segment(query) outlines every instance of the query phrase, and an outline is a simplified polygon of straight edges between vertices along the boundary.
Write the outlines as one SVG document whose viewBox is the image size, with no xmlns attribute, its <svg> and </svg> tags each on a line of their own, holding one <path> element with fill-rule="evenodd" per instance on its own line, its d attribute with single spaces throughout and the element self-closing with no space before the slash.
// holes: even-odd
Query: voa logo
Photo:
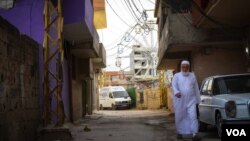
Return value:
<svg viewBox="0 0 250 141">
<path fill-rule="evenodd" d="M 246 136 L 246 133 L 244 129 L 238 130 L 240 129 L 226 129 L 227 135 L 229 136 L 233 135 L 231 136 Z"/>
</svg>

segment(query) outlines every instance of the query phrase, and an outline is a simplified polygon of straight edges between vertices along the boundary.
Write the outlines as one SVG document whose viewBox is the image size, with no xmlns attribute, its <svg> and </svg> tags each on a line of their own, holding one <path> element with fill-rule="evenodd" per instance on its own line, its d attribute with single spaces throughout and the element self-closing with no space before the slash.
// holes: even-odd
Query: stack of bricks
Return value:
<svg viewBox="0 0 250 141">
<path fill-rule="evenodd" d="M 38 44 L 28 37 L 20 33 L 16 28 L 0 17 L 0 134 L 1 132 L 0 139 L 2 141 L 12 141 L 16 140 L 21 141 L 29 141 L 34 140 L 38 126 L 39 122 L 39 110 L 40 112 L 39 101 L 39 48 Z"/>
</svg>

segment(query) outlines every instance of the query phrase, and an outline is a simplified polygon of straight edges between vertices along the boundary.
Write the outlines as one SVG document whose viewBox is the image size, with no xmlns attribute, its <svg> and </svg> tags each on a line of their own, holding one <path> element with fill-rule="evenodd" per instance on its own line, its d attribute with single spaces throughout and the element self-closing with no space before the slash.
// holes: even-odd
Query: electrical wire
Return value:
<svg viewBox="0 0 250 141">
<path fill-rule="evenodd" d="M 150 0 L 148 0 L 151 4 L 155 5 L 155 2 L 154 2 Z"/>
<path fill-rule="evenodd" d="M 141 13 L 138 7 L 137 7 L 134 1 L 135 0 L 131 0 L 133 5 L 137 11 L 141 14 L 142 14 L 142 11 Z"/>
<path fill-rule="evenodd" d="M 126 48 L 126 50 L 124 50 L 121 52 L 117 51 L 117 52 L 111 55 L 108 55 L 108 57 L 117 55 L 121 54 L 129 49 L 130 49 L 132 48 L 127 46 L 131 43 L 132 40 L 125 45 L 123 45 L 123 49 Z M 137 33 L 136 35 L 131 37 L 133 37 L 133 40 L 136 40 Z M 117 48 L 118 49 L 116 45 L 114 48 Z M 118 54 L 118 52 L 119 52 L 119 53 Z"/>
<path fill-rule="evenodd" d="M 129 12 L 131 16 L 137 23 L 137 20 L 135 16 L 133 14 L 131 10 L 128 5 L 126 0 L 123 0 L 122 4 L 124 8 L 125 7 L 128 9 L 128 14 Z M 123 2 L 124 2 L 124 3 L 123 4 Z M 125 2 L 125 5 L 124 4 Z"/>
<path fill-rule="evenodd" d="M 112 10 L 119 19 L 125 24 L 129 27 L 132 27 L 122 19 L 115 11 L 111 5 L 108 0 L 106 0 L 106 1 Z"/>
<path fill-rule="evenodd" d="M 144 36 L 150 34 L 148 33 L 153 31 L 149 28 L 149 27 L 146 22 L 147 18 L 147 12 L 146 14 L 143 6 L 140 1 L 140 3 L 142 8 L 143 8 L 143 12 L 142 13 L 138 7 L 137 7 L 136 3 L 132 0 L 124 0 L 125 3 L 128 10 L 137 23 L 126 32 L 124 34 L 121 39 L 121 40 L 118 44 L 111 48 L 105 50 L 110 50 L 117 49 L 117 52 L 110 55 L 108 55 L 108 57 L 115 56 L 115 55 L 119 56 L 119 54 L 121 54 L 129 49 L 131 49 L 132 48 L 128 46 L 132 43 L 130 42 L 135 40 L 138 41 L 136 38 L 137 35 L 138 37 L 138 34 L 131 36 L 132 31 L 134 31 L 136 27 L 137 26 L 139 25 L 142 30 L 143 28 L 144 32 L 143 34 L 142 32 L 143 38 Z M 141 15 L 139 16 L 138 17 L 138 12 Z M 112 7 L 109 3 L 110 7 Z M 109 1 L 107 0 L 106 0 L 107 2 Z M 122 4 L 124 5 L 123 2 Z M 124 43 L 125 41 L 125 45 Z M 114 9 L 113 10 L 114 12 Z"/>
<path fill-rule="evenodd" d="M 123 43 L 125 40 L 124 41 L 122 37 L 120 44 L 119 42 L 116 46 L 112 47 L 114 48 L 107 49 L 109 50 L 118 49 L 117 53 L 118 54 L 116 55 L 121 54 L 125 51 L 122 49 L 126 48 L 130 48 L 131 49 L 131 47 L 129 47 L 129 44 L 132 43 L 130 42 L 134 40 L 138 42 L 139 43 L 138 39 L 135 38 L 139 35 L 137 33 L 135 36 L 131 36 L 132 39 L 128 42 L 126 42 L 128 43 L 124 45 Z M 130 31 L 125 33 L 125 34 L 128 33 L 130 34 L 135 28 L 136 24 Z M 139 37 L 144 37 L 144 42 L 145 40 L 145 35 L 149 35 L 147 34 L 141 34 L 144 35 Z M 117 45 L 122 45 L 123 47 L 118 46 L 117 48 Z M 114 56 L 116 53 L 111 55 L 109 56 Z M 152 32 L 151 30 L 150 32 Z"/>
<path fill-rule="evenodd" d="M 132 13 L 128 7 L 127 8 L 126 0 L 121 0 L 121 2 L 122 6 L 126 8 L 127 10 L 125 11 L 129 11 L 127 13 L 131 16 L 136 23 L 137 23 L 137 20 Z"/>
<path fill-rule="evenodd" d="M 134 8 L 133 7 L 136 7 L 135 8 L 139 14 L 140 14 L 143 21 L 144 23 L 147 19 L 147 13 L 146 15 L 144 11 L 141 12 L 137 6 L 136 5 L 134 1 L 135 0 L 131 0 L 132 1 L 132 4 L 130 2 L 130 0 L 129 0 L 128 1 L 128 2 L 130 6 L 134 13 L 136 13 L 134 10 Z M 140 21 L 140 18 L 137 19 Z M 132 8 L 132 6 L 133 4 L 133 6 Z M 137 15 L 138 14 L 136 14 L 136 15 Z"/>
<path fill-rule="evenodd" d="M 131 19 L 130 17 L 132 17 L 128 15 L 131 15 L 126 11 L 128 10 L 124 9 L 125 5 L 124 7 L 123 0 L 118 0 L 120 1 L 114 0 L 113 1 L 113 2 L 117 8 L 117 10 L 118 8 L 120 13 L 121 11 L 122 16 L 125 18 L 123 18 L 126 22 L 127 21 L 129 20 L 126 20 L 125 17 L 127 17 Z M 135 20 L 134 22 L 136 22 Z"/>
<path fill-rule="evenodd" d="M 128 10 L 129 8 L 131 12 L 135 19 L 136 19 L 138 23 L 144 23 L 140 20 L 140 16 L 138 19 L 138 16 L 135 12 L 131 5 L 130 1 L 129 0 L 125 0 L 126 6 L 127 4 Z"/>
<path fill-rule="evenodd" d="M 124 37 L 126 33 L 130 33 L 129 34 L 134 30 L 135 26 L 131 27 L 133 28 L 128 29 L 125 33 L 121 38 L 119 43 L 117 44 L 121 44 L 123 41 Z M 112 50 L 116 48 L 116 46 L 115 47 L 108 49 L 105 50 L 109 51 L 107 50 Z"/>
<path fill-rule="evenodd" d="M 145 9 L 142 4 L 141 1 L 142 0 L 139 0 L 139 2 L 143 10 L 145 10 Z"/>
</svg>

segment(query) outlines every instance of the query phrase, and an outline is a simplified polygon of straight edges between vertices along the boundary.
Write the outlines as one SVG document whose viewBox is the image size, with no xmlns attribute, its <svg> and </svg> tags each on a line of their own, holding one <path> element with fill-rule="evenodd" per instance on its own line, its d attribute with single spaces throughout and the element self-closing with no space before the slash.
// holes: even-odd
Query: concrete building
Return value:
<svg viewBox="0 0 250 141">
<path fill-rule="evenodd" d="M 249 19 L 250 13 L 248 9 L 250 8 L 249 1 L 245 0 L 238 1 L 226 0 L 220 0 L 218 1 L 206 0 L 182 1 L 168 0 L 156 0 L 155 16 L 158 18 L 159 33 L 158 31 L 159 43 L 159 48 L 158 52 L 159 62 L 158 69 L 170 69 L 179 70 L 180 60 L 187 59 L 191 61 L 191 68 L 196 74 L 199 84 L 206 77 L 212 75 L 231 73 L 237 73 L 246 72 L 249 67 L 248 57 L 245 50 L 249 48 Z"/>
<path fill-rule="evenodd" d="M 103 72 L 104 86 L 122 86 L 126 89 L 129 88 L 134 87 L 135 83 L 132 81 L 131 81 L 134 76 L 133 72 L 129 71 L 105 71 Z"/>
<path fill-rule="evenodd" d="M 64 21 L 63 24 L 64 54 L 63 63 L 61 67 L 63 80 L 62 87 L 62 98 L 65 116 L 65 120 L 73 122 L 80 119 L 87 114 L 92 114 L 93 110 L 97 109 L 95 97 L 96 97 L 96 77 L 100 70 L 102 68 L 106 66 L 106 53 L 105 49 L 101 43 L 99 43 L 99 38 L 94 23 L 94 5 L 99 6 L 98 10 L 105 9 L 104 0 L 98 0 L 96 4 L 94 0 L 76 0 L 72 1 L 68 0 L 62 0 Z M 44 28 L 44 18 L 43 16 L 45 0 L 33 1 L 35 0 L 20 0 L 15 3 L 14 7 L 0 10 L 0 16 L 8 22 L 0 22 L 0 26 L 4 31 L 2 35 L 14 35 L 9 37 L 19 39 L 17 43 L 21 40 L 27 41 L 27 47 L 33 48 L 37 47 L 36 54 L 29 54 L 31 60 L 38 60 L 30 64 L 32 68 L 28 69 L 27 71 L 33 72 L 35 68 L 39 70 L 39 74 L 35 75 L 37 79 L 34 78 L 37 82 L 33 92 L 34 98 L 30 97 L 26 100 L 24 96 L 17 99 L 9 97 L 9 99 L 1 98 L 0 105 L 10 108 L 12 105 L 5 105 L 8 101 L 13 104 L 14 107 L 20 103 L 22 104 L 22 98 L 29 103 L 34 103 L 34 110 L 40 109 L 40 113 L 36 113 L 32 114 L 32 107 L 27 109 L 24 108 L 20 114 L 21 118 L 15 118 L 13 117 L 11 122 L 8 122 L 9 114 L 1 113 L 1 117 L 7 117 L 1 120 L 0 125 L 1 136 L 0 141 L 3 134 L 7 135 L 2 138 L 7 141 L 12 140 L 18 140 L 33 141 L 34 139 L 35 132 L 28 132 L 29 129 L 34 131 L 38 126 L 39 121 L 43 121 L 43 107 L 44 103 L 43 88 L 44 60 L 43 56 Z M 21 44 L 17 44 L 13 40 L 13 46 L 12 51 L 22 54 L 23 52 L 19 48 Z M 50 70 L 57 70 L 56 62 L 53 62 L 50 66 Z M 5 90 L 10 86 L 0 85 L 1 90 Z M 53 122 L 51 123 L 57 123 L 56 118 L 54 114 L 51 118 Z M 21 95 L 20 91 L 10 91 L 15 95 Z M 52 108 L 56 107 L 56 101 L 52 99 Z M 50 0 L 56 7 L 57 3 L 57 0 Z M 6 23 L 14 25 L 6 28 Z M 22 63 L 17 64 L 17 68 L 21 67 Z M 11 128 L 11 130 L 5 130 L 6 126 Z M 5 6 L 6 3 L 0 3 L 1 6 Z M 55 86 L 54 81 L 49 86 Z M 12 42 L 12 40 L 7 39 L 6 43 L 8 42 Z M 16 133 L 11 137 L 14 129 Z M 33 77 L 32 80 L 27 81 L 33 83 Z M 6 122 L 9 125 L 2 125 Z M 28 39 L 22 37 L 26 35 Z M 39 93 L 34 93 L 36 89 Z M 40 103 L 36 101 L 40 99 Z M 32 121 L 29 123 L 24 121 Z M 29 93 L 25 91 L 25 94 Z M 2 50 L 3 43 L 1 47 Z"/>
<path fill-rule="evenodd" d="M 153 48 L 148 48 L 142 47 L 138 45 L 134 45 L 133 47 L 131 61 L 132 59 L 132 67 L 130 68 L 133 68 L 134 74 L 133 80 L 136 81 L 142 81 L 155 79 L 157 74 L 156 73 L 156 67 L 155 58 L 154 54 L 156 54 L 156 50 Z"/>
</svg>

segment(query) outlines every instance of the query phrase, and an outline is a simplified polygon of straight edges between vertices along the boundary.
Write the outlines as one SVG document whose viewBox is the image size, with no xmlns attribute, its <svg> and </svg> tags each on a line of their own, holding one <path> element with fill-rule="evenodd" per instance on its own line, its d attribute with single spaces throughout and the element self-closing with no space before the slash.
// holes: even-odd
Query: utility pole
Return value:
<svg viewBox="0 0 250 141">
<path fill-rule="evenodd" d="M 44 11 L 44 66 L 44 70 L 43 91 L 44 101 L 43 118 L 45 127 L 46 126 L 52 123 L 51 119 L 53 115 L 56 119 L 56 126 L 63 126 L 65 116 L 62 98 L 62 91 L 63 75 L 62 62 L 64 57 L 62 32 L 63 28 L 62 2 L 61 0 L 57 0 L 57 7 L 49 0 L 45 0 Z M 52 99 L 56 101 L 56 108 L 52 109 Z"/>
</svg>

